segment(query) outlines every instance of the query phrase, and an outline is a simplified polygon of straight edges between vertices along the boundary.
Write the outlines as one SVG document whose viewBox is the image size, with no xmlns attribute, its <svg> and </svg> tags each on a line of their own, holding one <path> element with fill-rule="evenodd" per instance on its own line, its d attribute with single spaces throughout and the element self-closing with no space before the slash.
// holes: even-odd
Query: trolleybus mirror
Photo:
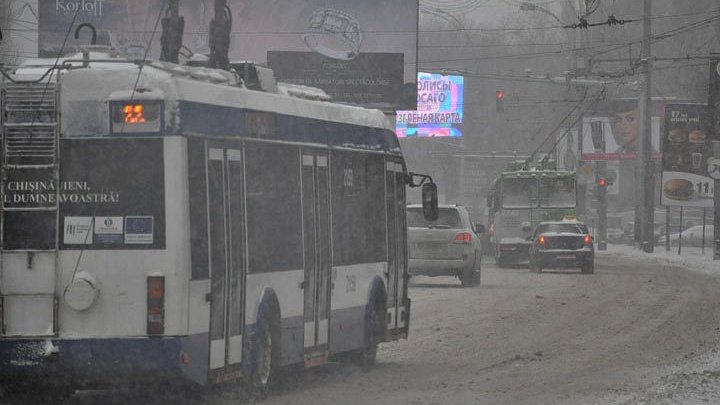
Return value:
<svg viewBox="0 0 720 405">
<path fill-rule="evenodd" d="M 425 183 L 422 187 L 422 196 L 423 212 L 425 219 L 429 221 L 433 221 L 437 220 L 439 214 L 438 203 L 438 199 L 437 188 L 436 184 L 432 183 Z"/>
</svg>

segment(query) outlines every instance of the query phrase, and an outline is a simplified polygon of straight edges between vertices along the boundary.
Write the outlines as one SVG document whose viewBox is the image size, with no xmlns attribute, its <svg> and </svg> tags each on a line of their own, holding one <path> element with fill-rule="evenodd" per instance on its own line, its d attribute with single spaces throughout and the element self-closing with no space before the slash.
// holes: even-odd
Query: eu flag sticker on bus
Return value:
<svg viewBox="0 0 720 405">
<path fill-rule="evenodd" d="M 125 244 L 153 244 L 153 216 L 129 216 L 125 218 L 125 236 L 124 238 Z"/>
<path fill-rule="evenodd" d="M 68 216 L 64 218 L 64 236 L 63 241 L 65 245 L 80 244 L 93 244 L 93 238 L 92 232 L 93 226 L 93 217 L 80 217 Z"/>
<path fill-rule="evenodd" d="M 123 217 L 119 216 L 114 216 L 112 217 L 95 217 L 94 226 L 95 243 L 102 244 L 118 244 L 123 243 Z"/>
</svg>

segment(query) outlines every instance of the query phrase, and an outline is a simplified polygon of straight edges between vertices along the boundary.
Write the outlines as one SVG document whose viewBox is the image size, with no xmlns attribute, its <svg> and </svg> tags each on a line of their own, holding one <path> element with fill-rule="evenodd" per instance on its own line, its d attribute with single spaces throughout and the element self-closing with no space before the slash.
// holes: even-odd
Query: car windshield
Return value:
<svg viewBox="0 0 720 405">
<path fill-rule="evenodd" d="M 460 229 L 462 226 L 461 218 L 457 209 L 451 208 L 439 208 L 439 214 L 437 220 L 431 221 L 426 220 L 423 214 L 422 208 L 408 208 L 407 213 L 407 219 L 408 227 L 430 227 L 452 229 Z"/>
<path fill-rule="evenodd" d="M 557 224 L 553 223 L 554 224 L 543 224 L 539 225 L 537 232 L 538 234 L 543 233 L 587 233 L 586 225 L 570 223 L 566 224 L 558 223 Z"/>
</svg>

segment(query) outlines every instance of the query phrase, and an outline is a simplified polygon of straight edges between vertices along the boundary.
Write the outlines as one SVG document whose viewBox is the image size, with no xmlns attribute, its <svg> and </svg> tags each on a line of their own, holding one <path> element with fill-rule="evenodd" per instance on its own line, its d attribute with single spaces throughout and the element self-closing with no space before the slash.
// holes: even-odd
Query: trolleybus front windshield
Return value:
<svg viewBox="0 0 720 405">
<path fill-rule="evenodd" d="M 543 208 L 572 208 L 576 206 L 576 201 L 575 182 L 574 178 L 568 177 L 561 177 L 557 178 L 540 178 L 540 206 Z"/>
<path fill-rule="evenodd" d="M 527 177 L 517 178 L 504 178 L 502 181 L 502 208 L 509 209 L 548 208 L 572 208 L 576 206 L 575 178 L 569 177 L 555 177 L 547 178 Z"/>
<path fill-rule="evenodd" d="M 502 194 L 502 207 L 508 209 L 536 208 L 537 204 L 535 200 L 537 195 L 537 178 L 504 178 L 502 181 L 502 186 L 501 190 Z"/>
</svg>

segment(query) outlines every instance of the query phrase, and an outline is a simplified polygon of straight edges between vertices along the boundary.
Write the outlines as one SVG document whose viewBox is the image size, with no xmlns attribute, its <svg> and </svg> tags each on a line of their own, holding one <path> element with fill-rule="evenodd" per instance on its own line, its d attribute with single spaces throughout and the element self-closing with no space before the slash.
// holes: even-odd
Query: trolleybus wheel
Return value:
<svg viewBox="0 0 720 405">
<path fill-rule="evenodd" d="M 267 393 L 277 375 L 278 361 L 278 348 L 279 340 L 271 317 L 263 313 L 258 329 L 254 359 L 254 366 L 251 378 L 252 388 L 257 392 L 263 395 Z"/>
<path fill-rule="evenodd" d="M 479 286 L 481 282 L 481 275 L 482 267 L 481 262 L 482 258 L 482 254 L 479 255 L 481 256 L 476 256 L 476 261 L 477 265 L 475 271 L 473 279 L 474 286 Z"/>
<path fill-rule="evenodd" d="M 476 255 L 475 263 L 472 267 L 466 268 L 460 276 L 461 284 L 464 288 L 474 287 L 480 284 L 480 267 L 478 258 Z"/>
<path fill-rule="evenodd" d="M 538 265 L 536 264 L 532 258 L 530 258 L 529 263 L 530 272 L 535 273 L 540 273 L 542 272 L 542 268 Z"/>
<path fill-rule="evenodd" d="M 498 248 L 496 248 L 495 256 L 495 262 L 497 265 L 497 266 L 502 268 L 506 267 L 507 263 L 506 264 L 506 259 L 498 250 Z"/>
<path fill-rule="evenodd" d="M 374 294 L 367 322 L 369 329 L 366 335 L 366 340 L 365 347 L 359 352 L 359 364 L 363 372 L 369 372 L 375 365 L 378 345 L 382 341 L 387 329 L 386 298 L 385 293 L 379 292 Z"/>
</svg>

